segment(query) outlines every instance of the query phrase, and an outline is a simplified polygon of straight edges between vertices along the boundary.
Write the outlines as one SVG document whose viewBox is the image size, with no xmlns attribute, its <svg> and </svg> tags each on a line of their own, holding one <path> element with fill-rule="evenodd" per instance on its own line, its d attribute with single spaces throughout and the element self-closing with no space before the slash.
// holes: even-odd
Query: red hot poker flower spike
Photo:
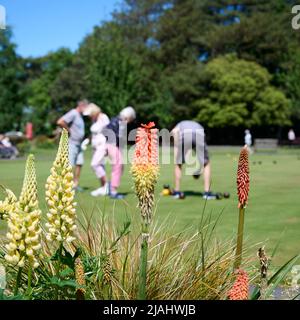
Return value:
<svg viewBox="0 0 300 320">
<path fill-rule="evenodd" d="M 244 270 L 238 269 L 237 271 L 237 275 L 236 280 L 233 286 L 229 292 L 228 295 L 229 300 L 248 300 L 249 296 L 249 279 L 247 274 Z"/>
<path fill-rule="evenodd" d="M 249 167 L 248 150 L 246 146 L 241 149 L 238 165 L 237 178 L 237 191 L 239 200 L 239 204 L 238 206 L 239 208 L 244 207 L 246 206 L 248 201 L 249 187 L 250 180 L 249 175 Z"/>
<path fill-rule="evenodd" d="M 158 144 L 157 129 L 154 129 L 155 123 L 151 122 L 147 125 L 142 125 L 142 127 L 138 128 L 136 140 L 136 144 L 134 158 L 131 170 L 134 180 L 136 193 L 138 198 L 142 216 L 147 223 L 150 223 L 152 215 L 152 210 L 154 203 L 154 187 L 157 181 L 159 168 L 158 163 Z"/>
<path fill-rule="evenodd" d="M 134 165 L 152 165 L 156 166 L 158 163 L 158 154 L 157 147 L 158 149 L 157 133 L 157 129 L 153 129 L 155 125 L 155 122 L 151 122 L 147 125 L 142 125 L 142 127 L 138 128 L 137 133 L 136 142 L 136 146 L 134 158 Z"/>
</svg>

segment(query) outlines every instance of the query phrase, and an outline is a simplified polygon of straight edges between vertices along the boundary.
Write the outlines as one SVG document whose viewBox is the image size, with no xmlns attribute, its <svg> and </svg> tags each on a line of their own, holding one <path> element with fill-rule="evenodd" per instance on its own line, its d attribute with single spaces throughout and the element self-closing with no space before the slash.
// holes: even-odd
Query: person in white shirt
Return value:
<svg viewBox="0 0 300 320">
<path fill-rule="evenodd" d="M 288 133 L 288 139 L 291 145 L 293 142 L 296 138 L 296 137 L 295 133 L 293 129 L 290 129 Z"/>
<path fill-rule="evenodd" d="M 252 144 L 252 137 L 251 133 L 249 129 L 246 129 L 245 132 L 244 142 L 247 147 L 250 154 L 254 153 L 253 152 L 251 148 Z"/>
<path fill-rule="evenodd" d="M 97 177 L 100 181 L 101 187 L 91 192 L 91 196 L 99 196 L 108 194 L 108 185 L 106 177 L 105 164 L 105 157 L 107 153 L 106 142 L 106 138 L 103 133 L 103 129 L 108 125 L 110 121 L 108 116 L 100 110 L 102 109 L 95 104 L 90 103 L 84 113 L 85 116 L 88 116 L 92 119 L 93 123 L 90 129 L 92 136 L 92 141 L 93 155 L 91 165 Z"/>
</svg>

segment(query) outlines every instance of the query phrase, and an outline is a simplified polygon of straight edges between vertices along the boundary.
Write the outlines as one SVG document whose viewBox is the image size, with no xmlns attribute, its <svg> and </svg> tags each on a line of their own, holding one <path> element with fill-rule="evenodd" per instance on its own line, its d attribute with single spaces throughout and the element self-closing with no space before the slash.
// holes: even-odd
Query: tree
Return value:
<svg viewBox="0 0 300 320">
<path fill-rule="evenodd" d="M 88 87 L 86 79 L 85 66 L 77 60 L 77 56 L 74 56 L 74 62 L 69 66 L 62 70 L 57 76 L 51 88 L 50 94 L 52 101 L 53 105 L 55 105 L 56 109 L 63 113 L 67 112 L 69 110 L 74 107 L 79 100 L 84 99 L 89 95 L 88 91 Z"/>
<path fill-rule="evenodd" d="M 73 57 L 73 55 L 70 50 L 62 48 L 55 52 L 49 54 L 39 60 L 41 71 L 40 75 L 38 77 L 34 77 L 31 81 L 28 81 L 27 93 L 28 97 L 28 105 L 32 111 L 32 120 L 36 129 L 36 133 L 40 133 L 45 132 L 50 133 L 53 124 L 58 116 L 57 114 L 58 108 L 51 97 L 51 93 L 55 82 L 59 74 L 67 67 L 71 65 Z"/>
<path fill-rule="evenodd" d="M 280 83 L 287 96 L 291 100 L 292 106 L 292 117 L 294 121 L 300 121 L 300 88 L 299 84 L 300 74 L 300 49 L 294 51 L 290 51 L 289 62 L 286 66 L 285 70 L 278 76 Z"/>
<path fill-rule="evenodd" d="M 83 41 L 78 53 L 78 60 L 84 65 L 85 79 L 87 83 L 88 98 L 101 106 L 107 112 L 111 115 L 117 114 L 121 108 L 136 101 L 140 93 L 139 83 L 140 75 L 141 61 L 132 56 L 126 46 L 116 25 L 112 23 L 108 23 L 100 27 L 95 27 L 94 32 Z"/>
<path fill-rule="evenodd" d="M 20 60 L 15 51 L 16 47 L 11 41 L 12 33 L 10 29 L 4 30 L 0 30 L 0 115 L 0 132 L 3 132 L 15 129 L 20 129 L 20 127 L 24 102 L 24 96 L 21 85 L 23 73 Z"/>
<path fill-rule="evenodd" d="M 206 65 L 204 72 L 204 83 L 206 94 L 195 101 L 194 104 L 198 111 L 197 120 L 206 124 L 210 127 L 241 126 L 255 126 L 270 125 L 281 126 L 290 124 L 290 104 L 284 93 L 275 88 L 270 85 L 271 77 L 267 70 L 256 63 L 236 58 L 234 55 L 229 55 L 214 59 Z"/>
</svg>

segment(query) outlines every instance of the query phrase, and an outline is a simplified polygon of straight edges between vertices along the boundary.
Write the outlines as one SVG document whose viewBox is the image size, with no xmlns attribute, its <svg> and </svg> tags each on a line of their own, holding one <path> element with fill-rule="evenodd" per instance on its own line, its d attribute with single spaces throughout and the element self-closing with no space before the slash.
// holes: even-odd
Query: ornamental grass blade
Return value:
<svg viewBox="0 0 300 320">
<path fill-rule="evenodd" d="M 289 260 L 278 269 L 274 274 L 268 281 L 268 288 L 266 291 L 265 295 L 267 298 L 272 294 L 274 290 L 286 276 L 290 271 L 294 264 L 300 256 L 300 253 Z M 251 300 L 258 300 L 260 296 L 260 291 L 258 286 L 254 291 L 251 296 Z"/>
</svg>

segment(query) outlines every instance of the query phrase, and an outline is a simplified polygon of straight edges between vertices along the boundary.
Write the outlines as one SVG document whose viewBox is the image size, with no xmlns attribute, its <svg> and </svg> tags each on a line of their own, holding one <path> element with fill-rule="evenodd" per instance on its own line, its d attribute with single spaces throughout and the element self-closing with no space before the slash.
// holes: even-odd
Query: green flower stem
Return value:
<svg viewBox="0 0 300 320">
<path fill-rule="evenodd" d="M 142 233 L 141 254 L 140 262 L 139 277 L 138 298 L 138 300 L 146 300 L 146 295 L 147 275 L 147 269 L 148 253 L 148 249 L 149 229 L 149 224 L 145 223 L 144 223 L 142 227 Z"/>
<path fill-rule="evenodd" d="M 28 280 L 27 295 L 29 296 L 31 295 L 31 291 L 32 277 L 32 268 L 33 267 L 29 266 L 28 275 Z"/>
<path fill-rule="evenodd" d="M 62 257 L 63 247 L 63 243 L 61 242 L 59 247 L 58 254 L 58 260 L 56 266 L 56 275 L 59 280 L 60 278 L 60 273 Z M 59 289 L 57 285 L 56 287 L 56 291 L 55 289 L 56 293 L 55 296 L 56 300 L 59 300 L 60 298 L 59 293 Z"/>
<path fill-rule="evenodd" d="M 242 206 L 239 210 L 239 220 L 238 227 L 237 240 L 236 255 L 234 265 L 234 269 L 238 269 L 240 267 L 242 260 L 243 241 L 244 225 L 245 208 Z"/>
<path fill-rule="evenodd" d="M 14 296 L 17 296 L 18 294 L 21 280 L 22 272 L 23 268 L 19 267 L 17 276 L 16 283 L 14 291 Z"/>
</svg>

